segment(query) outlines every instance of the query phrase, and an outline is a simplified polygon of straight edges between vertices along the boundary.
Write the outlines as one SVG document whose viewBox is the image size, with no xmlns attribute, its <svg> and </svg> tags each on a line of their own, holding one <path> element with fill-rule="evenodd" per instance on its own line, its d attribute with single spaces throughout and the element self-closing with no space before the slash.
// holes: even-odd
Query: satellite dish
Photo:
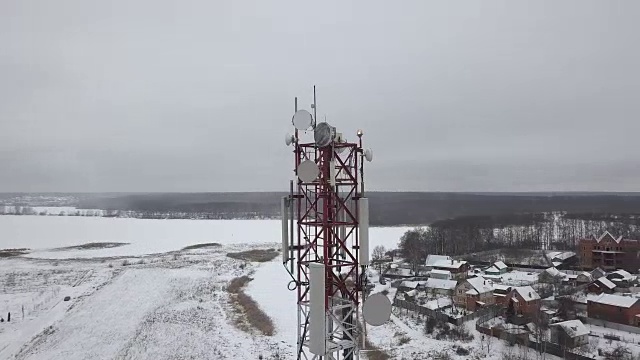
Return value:
<svg viewBox="0 0 640 360">
<path fill-rule="evenodd" d="M 321 123 L 316 125 L 314 132 L 314 138 L 315 142 L 318 147 L 324 147 L 330 145 L 333 141 L 335 137 L 335 129 L 326 122 Z"/>
<path fill-rule="evenodd" d="M 308 111 L 304 110 L 299 110 L 293 115 L 292 122 L 293 124 L 296 129 L 305 131 L 309 129 L 311 126 L 313 122 L 313 120 L 312 116 Z"/>
<path fill-rule="evenodd" d="M 376 326 L 380 326 L 389 321 L 391 313 L 391 303 L 387 296 L 380 293 L 378 293 L 371 296 L 364 302 L 363 307 L 363 315 L 365 320 L 369 325 Z"/>
<path fill-rule="evenodd" d="M 318 177 L 319 173 L 319 169 L 315 162 L 310 160 L 305 160 L 298 165 L 297 172 L 299 178 L 302 182 L 306 183 L 310 183 L 314 181 Z"/>
<path fill-rule="evenodd" d="M 366 149 L 364 154 L 367 161 L 371 162 L 373 157 L 373 153 L 371 149 Z"/>
<path fill-rule="evenodd" d="M 286 134 L 285 137 L 285 142 L 287 146 L 291 145 L 292 142 L 293 144 L 294 139 L 293 135 L 289 134 Z"/>
</svg>

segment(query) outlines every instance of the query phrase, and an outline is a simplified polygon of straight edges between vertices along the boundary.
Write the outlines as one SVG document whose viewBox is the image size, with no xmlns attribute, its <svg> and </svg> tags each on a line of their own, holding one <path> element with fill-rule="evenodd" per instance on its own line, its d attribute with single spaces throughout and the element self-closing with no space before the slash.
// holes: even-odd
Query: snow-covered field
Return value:
<svg viewBox="0 0 640 360">
<path fill-rule="evenodd" d="M 5 321 L 10 311 L 12 322 L 0 322 L 0 359 L 245 359 L 272 358 L 276 353 L 285 359 L 294 358 L 297 320 L 294 294 L 286 289 L 289 278 L 278 257 L 270 262 L 260 264 L 228 258 L 226 253 L 256 248 L 278 248 L 280 239 L 280 222 L 271 220 L 208 221 L 204 220 L 151 220 L 108 218 L 24 216 L 0 216 L 0 249 L 27 248 L 32 252 L 20 257 L 0 258 L 0 315 Z M 234 324 L 234 314 L 225 289 L 231 279 L 247 274 L 253 278 L 245 290 L 273 320 L 276 331 L 272 337 L 241 331 Z M 407 228 L 371 228 L 371 248 L 377 245 L 393 247 Z M 124 246 L 91 250 L 84 249 L 62 250 L 58 248 L 101 242 L 128 243 Z M 223 246 L 189 250 L 181 249 L 200 243 L 219 243 Z"/>
<path fill-rule="evenodd" d="M 153 220 L 126 218 L 80 217 L 12 216 L 0 216 L 0 249 L 23 248 L 33 249 L 28 257 L 64 259 L 127 256 L 136 256 L 180 250 L 186 246 L 203 243 L 237 244 L 248 243 L 275 243 L 281 241 L 281 223 L 277 220 Z M 396 247 L 399 239 L 409 228 L 405 227 L 370 228 L 370 248 L 380 245 L 390 248 Z M 57 248 L 82 245 L 89 243 L 106 243 L 108 242 L 128 243 L 123 246 L 103 249 L 72 251 L 50 251 Z"/>
</svg>

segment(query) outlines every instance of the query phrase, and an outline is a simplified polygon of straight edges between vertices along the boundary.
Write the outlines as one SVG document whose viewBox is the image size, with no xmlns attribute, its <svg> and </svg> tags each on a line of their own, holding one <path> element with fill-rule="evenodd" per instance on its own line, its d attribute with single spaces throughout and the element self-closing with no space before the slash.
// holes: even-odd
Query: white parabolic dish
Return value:
<svg viewBox="0 0 640 360">
<path fill-rule="evenodd" d="M 319 173 L 319 169 L 315 162 L 310 160 L 305 160 L 300 163 L 297 169 L 297 173 L 299 178 L 305 183 L 310 183 L 314 181 L 318 177 Z"/>
<path fill-rule="evenodd" d="M 380 293 L 373 295 L 366 299 L 363 305 L 363 315 L 365 320 L 369 325 L 376 326 L 380 326 L 389 321 L 391 313 L 391 303 L 387 296 Z"/>
<path fill-rule="evenodd" d="M 305 131 L 310 128 L 313 122 L 313 120 L 312 116 L 308 111 L 304 110 L 298 110 L 293 116 L 292 122 L 294 126 L 296 129 Z"/>
</svg>

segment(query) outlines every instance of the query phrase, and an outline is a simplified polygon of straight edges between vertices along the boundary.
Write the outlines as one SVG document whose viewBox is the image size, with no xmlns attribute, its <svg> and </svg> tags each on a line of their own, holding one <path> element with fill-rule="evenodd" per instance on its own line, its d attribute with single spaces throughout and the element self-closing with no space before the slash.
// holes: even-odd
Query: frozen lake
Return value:
<svg viewBox="0 0 640 360">
<path fill-rule="evenodd" d="M 181 249 L 190 245 L 212 242 L 223 244 L 262 243 L 279 243 L 281 239 L 281 224 L 279 220 L 153 220 L 126 218 L 34 216 L 0 216 L 0 249 L 17 248 L 26 248 L 35 250 L 27 256 L 45 258 L 80 258 L 123 256 L 132 256 L 167 252 Z M 408 227 L 370 228 L 370 249 L 381 244 L 387 248 L 394 248 Z M 48 249 L 73 246 L 98 242 L 106 242 L 129 243 L 129 245 L 114 248 L 76 251 L 47 251 Z"/>
</svg>

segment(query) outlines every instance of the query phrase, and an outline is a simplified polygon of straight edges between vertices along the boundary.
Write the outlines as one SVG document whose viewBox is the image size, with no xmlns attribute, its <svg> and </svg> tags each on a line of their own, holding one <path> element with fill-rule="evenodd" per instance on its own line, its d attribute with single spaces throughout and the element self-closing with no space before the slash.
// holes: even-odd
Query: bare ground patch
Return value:
<svg viewBox="0 0 640 360">
<path fill-rule="evenodd" d="M 23 248 L 19 248 L 21 249 L 0 249 L 0 258 L 5 258 L 19 256 L 24 255 L 29 253 L 29 249 Z"/>
<path fill-rule="evenodd" d="M 264 335 L 271 336 L 274 334 L 274 326 L 271 318 L 263 312 L 255 301 L 243 291 L 244 287 L 253 279 L 247 276 L 244 276 L 232 279 L 227 287 L 227 291 L 230 296 L 230 301 L 234 309 L 235 316 L 234 321 L 235 325 L 242 330 L 247 332 L 251 332 L 251 328 L 255 328 Z"/>
<path fill-rule="evenodd" d="M 95 242 L 93 243 L 88 243 L 80 245 L 72 246 L 57 248 L 53 249 L 53 251 L 61 251 L 82 250 L 90 250 L 103 249 L 119 247 L 131 244 L 130 243 L 110 242 Z"/>
<path fill-rule="evenodd" d="M 199 243 L 201 244 L 196 244 L 187 246 L 182 249 L 183 250 L 190 250 L 203 248 L 214 247 L 218 247 L 222 246 L 221 244 L 217 243 Z"/>
<path fill-rule="evenodd" d="M 274 249 L 255 249 L 252 250 L 237 252 L 228 253 L 227 256 L 235 259 L 256 262 L 267 262 L 272 260 L 279 255 L 278 251 Z"/>
</svg>

